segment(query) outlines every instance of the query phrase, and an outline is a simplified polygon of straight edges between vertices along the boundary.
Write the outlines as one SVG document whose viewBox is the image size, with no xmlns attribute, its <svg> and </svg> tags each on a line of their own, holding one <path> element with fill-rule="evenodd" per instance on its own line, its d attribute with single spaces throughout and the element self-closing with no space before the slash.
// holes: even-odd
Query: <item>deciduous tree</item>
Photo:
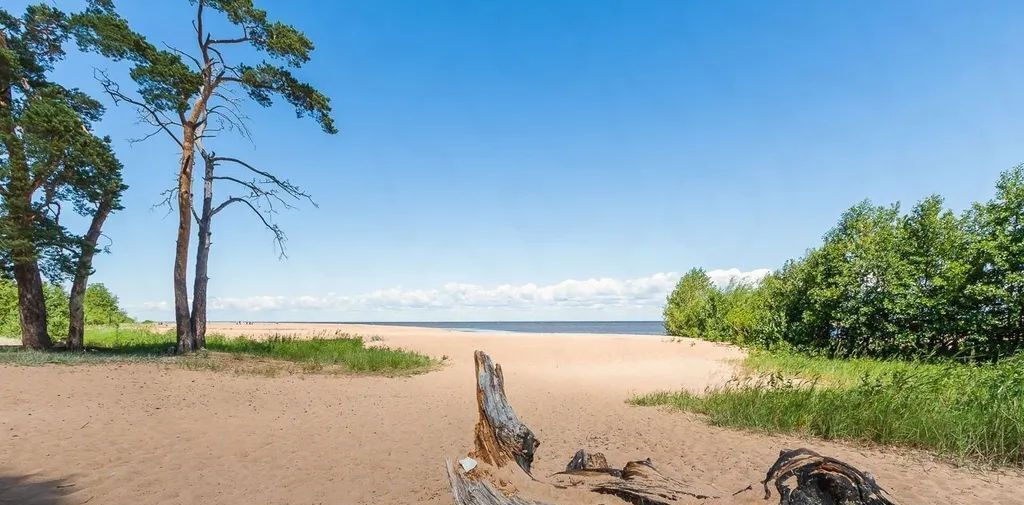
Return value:
<svg viewBox="0 0 1024 505">
<path fill-rule="evenodd" d="M 664 311 L 665 325 L 667 332 L 671 335 L 699 338 L 707 338 L 715 298 L 718 294 L 717 290 L 703 269 L 695 268 L 689 271 L 681 278 L 676 287 L 669 296 Z"/>
</svg>

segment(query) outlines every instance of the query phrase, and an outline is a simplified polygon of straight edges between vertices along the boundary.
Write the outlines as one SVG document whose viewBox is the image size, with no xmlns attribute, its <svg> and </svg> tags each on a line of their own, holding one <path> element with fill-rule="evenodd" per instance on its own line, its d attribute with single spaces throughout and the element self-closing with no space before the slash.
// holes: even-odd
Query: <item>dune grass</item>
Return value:
<svg viewBox="0 0 1024 505">
<path fill-rule="evenodd" d="M 17 348 L 0 349 L 0 363 L 27 365 L 103 363 L 121 361 L 135 362 L 164 360 L 177 362 L 190 369 L 243 369 L 265 375 L 273 375 L 268 371 L 275 368 L 272 363 L 240 367 L 237 359 L 228 361 L 217 358 L 223 354 L 237 358 L 251 358 L 294 363 L 306 372 L 335 371 L 382 374 L 406 374 L 426 371 L 435 365 L 436 361 L 420 353 L 378 346 L 366 346 L 362 337 L 341 333 L 307 339 L 301 339 L 278 335 L 259 339 L 244 337 L 233 338 L 211 335 L 207 337 L 207 352 L 185 357 L 172 356 L 175 344 L 173 332 L 156 332 L 149 326 L 93 327 L 87 330 L 85 341 L 88 351 L 80 353 L 27 351 Z"/>
<path fill-rule="evenodd" d="M 950 366 L 956 366 L 951 362 L 938 364 L 934 363 L 864 358 L 843 359 L 814 356 L 790 351 L 770 351 L 755 349 L 749 352 L 743 363 L 744 367 L 757 374 L 791 376 L 836 385 L 850 386 L 859 382 L 865 377 L 874 377 L 894 373 L 912 373 L 920 371 L 932 372 L 944 370 Z"/>
<path fill-rule="evenodd" d="M 425 370 L 433 365 L 434 361 L 425 355 L 409 351 L 374 346 L 366 347 L 361 336 L 342 336 L 330 338 L 317 338 L 306 340 L 277 336 L 262 340 L 255 340 L 243 337 L 231 339 L 216 336 L 207 340 L 207 349 L 214 351 L 278 359 L 302 363 L 311 368 L 339 365 L 350 371 L 363 372 L 404 372 Z"/>
<path fill-rule="evenodd" d="M 794 432 L 832 439 L 902 446 L 929 450 L 960 463 L 970 464 L 1024 466 L 1024 354 L 995 365 L 920 364 L 866 360 L 842 361 L 801 356 L 754 353 L 747 364 L 761 373 L 736 379 L 724 387 L 709 390 L 699 395 L 686 392 L 665 392 L 636 397 L 631 401 L 638 405 L 664 405 L 704 415 L 711 424 L 770 432 Z"/>
</svg>

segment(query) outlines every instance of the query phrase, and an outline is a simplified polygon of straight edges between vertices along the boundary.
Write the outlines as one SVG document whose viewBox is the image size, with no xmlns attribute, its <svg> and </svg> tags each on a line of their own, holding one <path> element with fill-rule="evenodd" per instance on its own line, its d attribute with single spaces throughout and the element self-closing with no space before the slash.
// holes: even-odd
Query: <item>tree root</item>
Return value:
<svg viewBox="0 0 1024 505">
<path fill-rule="evenodd" d="M 879 486 L 871 475 L 860 471 L 848 464 L 833 458 L 823 456 L 808 449 L 782 450 L 778 459 L 770 469 L 762 482 L 765 492 L 765 499 L 770 498 L 769 482 L 773 482 L 780 496 L 780 505 L 895 505 L 886 491 Z"/>
</svg>

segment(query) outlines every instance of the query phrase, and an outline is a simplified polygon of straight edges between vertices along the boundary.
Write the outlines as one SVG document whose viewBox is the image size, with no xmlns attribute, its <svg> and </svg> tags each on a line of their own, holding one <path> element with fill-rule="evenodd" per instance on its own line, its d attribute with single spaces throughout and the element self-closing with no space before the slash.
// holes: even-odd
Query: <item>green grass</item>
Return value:
<svg viewBox="0 0 1024 505">
<path fill-rule="evenodd" d="M 859 382 L 866 376 L 873 377 L 894 373 L 913 373 L 919 371 L 938 371 L 944 369 L 952 363 L 940 364 L 891 360 L 883 360 L 867 358 L 841 359 L 812 356 L 790 351 L 768 351 L 756 349 L 750 351 L 743 364 L 747 368 L 757 373 L 773 375 L 794 376 L 830 384 L 850 386 Z"/>
<path fill-rule="evenodd" d="M 312 368 L 319 366 L 340 365 L 351 371 L 362 372 L 410 371 L 426 369 L 434 363 L 428 356 L 413 352 L 374 346 L 366 347 L 362 338 L 350 336 L 302 340 L 276 336 L 263 340 L 254 340 L 243 337 L 234 339 L 214 337 L 208 339 L 207 346 L 208 350 L 278 359 L 302 363 Z"/>
<path fill-rule="evenodd" d="M 212 335 L 207 338 L 207 352 L 183 358 L 173 356 L 174 338 L 172 332 L 158 333 L 145 326 L 130 326 L 121 328 L 105 327 L 88 328 L 85 340 L 88 352 L 80 353 L 27 351 L 19 348 L 0 348 L 0 363 L 25 365 L 105 363 L 119 361 L 139 362 L 146 361 L 173 361 L 191 369 L 238 369 L 264 375 L 273 375 L 269 370 L 281 370 L 273 362 L 293 363 L 304 372 L 331 372 L 336 371 L 384 374 L 425 372 L 436 364 L 435 360 L 420 353 L 377 346 L 365 346 L 362 337 L 339 333 L 310 339 L 298 339 L 285 336 L 272 336 L 261 340 L 245 337 L 234 338 Z M 267 361 L 258 363 L 240 363 L 239 358 L 247 358 Z M 237 359 L 217 359 L 226 354 Z"/>
<path fill-rule="evenodd" d="M 929 450 L 961 463 L 1024 466 L 1024 354 L 995 365 L 920 364 L 865 360 L 843 361 L 787 355 L 754 353 L 747 364 L 761 373 L 740 378 L 721 388 L 711 389 L 700 395 L 684 392 L 656 393 L 632 399 L 636 405 L 664 405 L 704 415 L 711 424 L 770 432 L 792 432 L 833 439 L 910 447 Z"/>
</svg>

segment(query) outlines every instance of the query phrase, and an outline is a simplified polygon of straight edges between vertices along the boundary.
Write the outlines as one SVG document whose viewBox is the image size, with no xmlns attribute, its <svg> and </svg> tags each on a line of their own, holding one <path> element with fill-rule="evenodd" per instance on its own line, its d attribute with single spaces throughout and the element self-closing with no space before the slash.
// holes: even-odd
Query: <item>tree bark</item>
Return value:
<svg viewBox="0 0 1024 505">
<path fill-rule="evenodd" d="M 475 430 L 475 455 L 480 459 L 494 466 L 500 467 L 510 460 L 514 460 L 529 476 L 535 452 L 540 443 L 529 428 L 519 420 L 507 400 L 504 388 L 504 379 L 500 365 L 495 365 L 487 354 L 481 351 L 474 352 L 477 382 L 478 421 Z"/>
<path fill-rule="evenodd" d="M 187 279 L 189 246 L 192 217 L 192 191 L 195 145 L 194 141 L 195 129 L 187 125 L 184 127 L 182 154 L 179 171 L 178 186 L 178 195 L 179 225 L 177 234 L 173 278 L 177 343 L 177 353 L 188 353 L 196 350 L 197 346 L 192 328 L 188 295 Z"/>
<path fill-rule="evenodd" d="M 526 499 L 516 496 L 508 496 L 496 489 L 489 482 L 482 480 L 474 480 L 450 461 L 446 461 L 446 468 L 454 503 L 458 505 L 549 505 L 545 503 Z"/>
<path fill-rule="evenodd" d="M 19 315 L 22 332 L 22 342 L 23 346 L 30 349 L 44 350 L 52 348 L 52 341 L 48 333 L 47 324 L 47 314 L 41 274 L 36 259 L 23 256 L 14 260 L 14 274 L 18 290 L 19 304 Z"/>
<path fill-rule="evenodd" d="M 90 223 L 89 229 L 84 237 L 69 296 L 69 330 L 66 345 L 68 350 L 79 351 L 84 349 L 84 332 L 85 328 L 84 299 L 89 278 L 92 272 L 92 264 L 104 223 L 112 210 L 113 205 L 109 198 L 101 201 Z"/>
<path fill-rule="evenodd" d="M 213 180 L 215 164 L 212 158 L 204 156 L 205 167 L 203 201 L 198 223 L 198 240 L 196 256 L 195 275 L 193 290 L 193 301 L 191 318 L 192 330 L 195 340 L 197 349 L 205 348 L 207 319 L 207 302 L 209 278 L 208 273 L 208 267 L 212 235 L 212 220 Z"/>
</svg>

